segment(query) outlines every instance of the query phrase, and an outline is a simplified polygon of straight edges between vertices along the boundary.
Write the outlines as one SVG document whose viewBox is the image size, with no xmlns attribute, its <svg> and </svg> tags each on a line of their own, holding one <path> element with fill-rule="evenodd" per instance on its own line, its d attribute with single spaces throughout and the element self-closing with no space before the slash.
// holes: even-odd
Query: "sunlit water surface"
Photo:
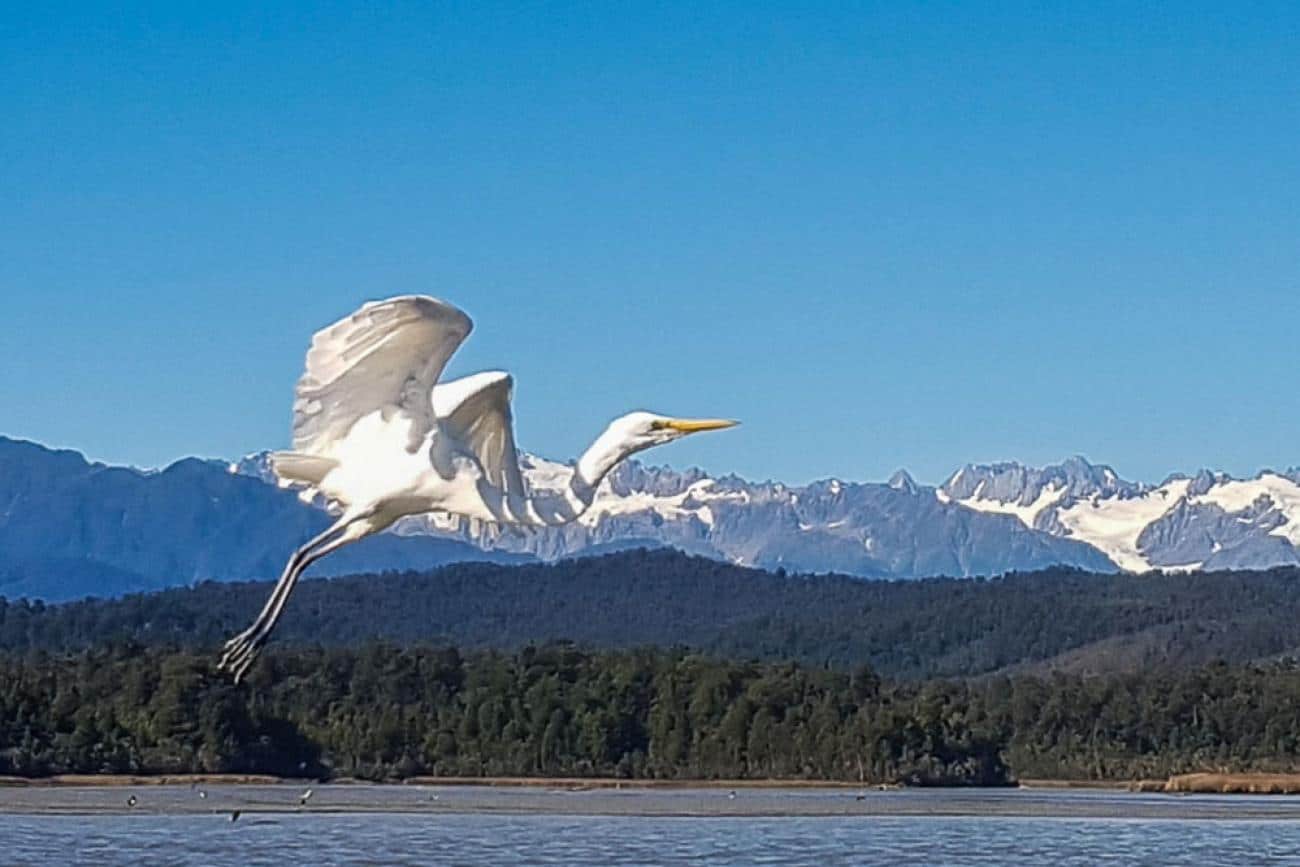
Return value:
<svg viewBox="0 0 1300 867">
<path fill-rule="evenodd" d="M 1085 802 L 1093 806 L 1114 804 L 1113 815 L 1082 817 L 1068 815 L 1079 803 L 1077 795 L 1037 796 L 1034 813 L 1050 813 L 1055 804 L 1067 815 L 941 815 L 948 803 L 972 805 L 969 794 L 953 802 L 934 798 L 935 815 L 723 815 L 719 816 L 601 815 L 437 811 L 433 812 L 242 812 L 236 822 L 225 812 L 181 814 L 132 810 L 112 814 L 0 815 L 0 864 L 47 866 L 53 864 L 121 865 L 360 865 L 364 864 L 533 865 L 919 865 L 1300 864 L 1300 823 L 1281 799 L 1262 804 L 1249 820 L 1231 817 L 1238 808 L 1226 801 L 1206 813 L 1188 801 L 1190 818 L 1126 818 L 1124 796 Z M 902 799 L 872 799 L 886 812 Z"/>
</svg>

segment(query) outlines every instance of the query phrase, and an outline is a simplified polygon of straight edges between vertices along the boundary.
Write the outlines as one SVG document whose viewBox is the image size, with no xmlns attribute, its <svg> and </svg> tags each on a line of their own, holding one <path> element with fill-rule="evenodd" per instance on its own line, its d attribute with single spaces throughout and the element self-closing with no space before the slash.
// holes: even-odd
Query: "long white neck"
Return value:
<svg viewBox="0 0 1300 867">
<path fill-rule="evenodd" d="M 594 491 L 617 464 L 636 451 L 628 445 L 622 434 L 612 429 L 606 429 L 583 454 L 577 462 L 574 481 Z"/>
<path fill-rule="evenodd" d="M 561 525 L 575 520 L 591 506 L 598 488 L 605 477 L 621 461 L 636 450 L 629 447 L 624 437 L 615 431 L 606 429 L 583 454 L 574 467 L 567 470 L 569 477 L 562 490 L 533 492 L 522 505 L 522 514 L 518 516 L 520 523 L 544 526 Z"/>
</svg>

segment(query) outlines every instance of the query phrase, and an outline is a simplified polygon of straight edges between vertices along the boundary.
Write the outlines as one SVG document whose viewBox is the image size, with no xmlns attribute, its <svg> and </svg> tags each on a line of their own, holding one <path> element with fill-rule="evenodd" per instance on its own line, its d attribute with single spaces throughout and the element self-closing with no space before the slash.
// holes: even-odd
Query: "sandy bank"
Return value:
<svg viewBox="0 0 1300 867">
<path fill-rule="evenodd" d="M 697 789 L 720 790 L 755 789 L 838 789 L 887 791 L 902 788 L 892 784 L 866 784 L 842 781 L 808 780 L 681 780 L 602 778 L 472 777 L 436 777 L 416 776 L 400 780 L 380 783 L 352 778 L 338 778 L 328 781 L 331 786 L 390 786 L 413 785 L 424 786 L 512 788 L 523 787 L 554 789 L 559 788 L 572 791 L 638 789 Z M 169 775 L 63 774 L 44 777 L 0 776 L 0 786 L 70 786 L 87 787 L 232 785 L 305 785 L 314 783 L 309 780 L 250 774 L 175 774 Z"/>
<path fill-rule="evenodd" d="M 68 784 L 0 787 L 0 813 L 57 816 L 207 816 L 224 823 L 238 812 L 241 823 L 264 813 L 288 822 L 301 815 L 374 814 L 459 815 L 472 814 L 576 816 L 781 818 L 786 817 L 982 817 L 1234 820 L 1282 820 L 1300 823 L 1300 800 L 1249 796 L 1222 797 L 1151 795 L 1123 791 L 1007 789 L 911 789 L 881 791 L 836 787 L 658 787 L 598 788 L 557 785 L 544 786 L 305 784 L 222 784 L 78 786 Z"/>
</svg>

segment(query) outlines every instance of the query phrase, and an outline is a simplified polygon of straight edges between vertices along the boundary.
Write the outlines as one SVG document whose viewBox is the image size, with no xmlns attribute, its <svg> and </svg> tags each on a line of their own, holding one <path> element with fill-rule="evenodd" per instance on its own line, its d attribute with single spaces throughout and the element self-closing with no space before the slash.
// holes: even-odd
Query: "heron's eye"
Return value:
<svg viewBox="0 0 1300 867">
<path fill-rule="evenodd" d="M 662 430 L 667 428 L 666 422 L 660 420 L 656 420 L 651 422 L 651 430 Z"/>
</svg>

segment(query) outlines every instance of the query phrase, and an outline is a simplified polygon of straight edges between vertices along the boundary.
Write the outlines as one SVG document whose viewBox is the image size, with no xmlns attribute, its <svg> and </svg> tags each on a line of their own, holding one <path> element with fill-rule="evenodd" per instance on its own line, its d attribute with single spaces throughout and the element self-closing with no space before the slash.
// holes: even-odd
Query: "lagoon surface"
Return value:
<svg viewBox="0 0 1300 867">
<path fill-rule="evenodd" d="M 653 789 L 587 790 L 401 786 L 316 786 L 305 807 L 298 804 L 303 786 L 241 786 L 19 787 L 0 790 L 0 860 L 5 864 L 285 865 L 290 864 L 603 865 L 988 864 L 1300 864 L 1300 798 L 1143 795 L 1113 792 L 1018 790 L 859 792 L 853 790 L 757 789 Z"/>
</svg>

